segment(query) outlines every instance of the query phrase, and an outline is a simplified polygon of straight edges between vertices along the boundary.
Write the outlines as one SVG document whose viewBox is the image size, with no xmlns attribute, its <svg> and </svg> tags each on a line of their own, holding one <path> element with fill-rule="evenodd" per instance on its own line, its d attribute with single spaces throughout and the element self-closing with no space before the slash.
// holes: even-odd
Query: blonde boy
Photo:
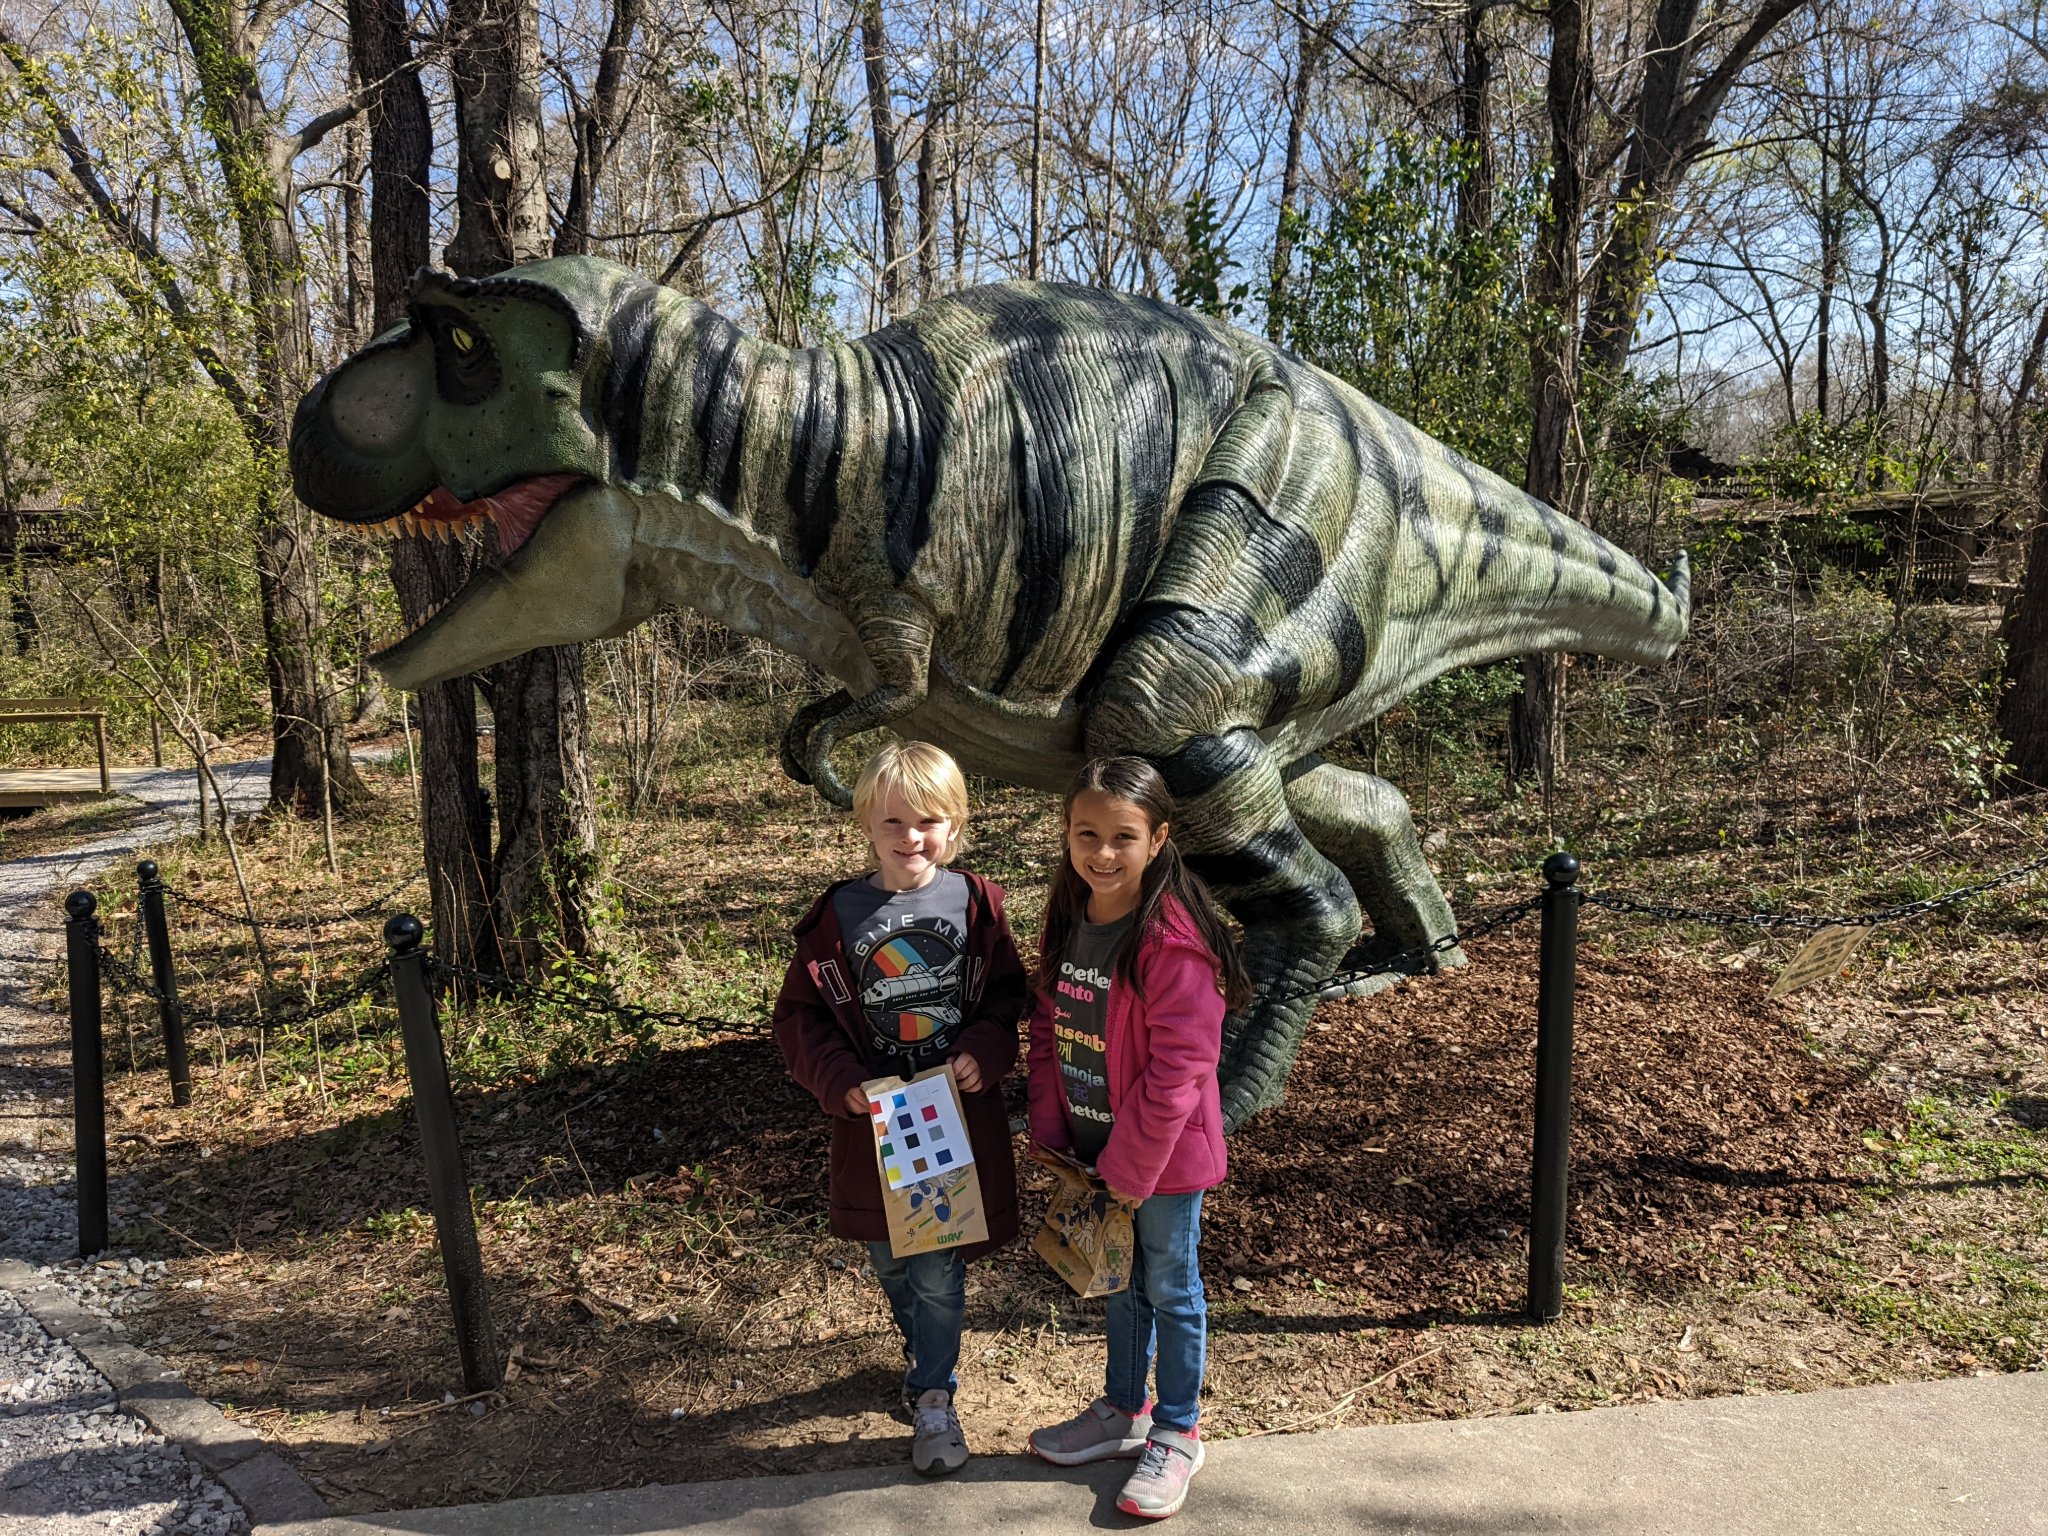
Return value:
<svg viewBox="0 0 2048 1536">
<path fill-rule="evenodd" d="M 867 762 L 854 787 L 855 819 L 872 848 L 872 869 L 829 886 L 794 929 L 795 951 L 771 1022 L 792 1077 L 815 1097 L 834 1124 L 829 1167 L 831 1231 L 865 1243 L 904 1340 L 904 1398 L 914 1421 L 912 1464 L 926 1476 L 950 1473 L 966 1463 L 968 1451 L 953 1404 L 964 1314 L 965 1263 L 1013 1239 L 1018 1227 L 1014 1155 L 999 1086 L 1018 1056 L 1017 1024 L 1029 993 L 1026 975 L 1008 929 L 1001 887 L 948 864 L 961 845 L 969 813 L 965 783 L 950 755 L 926 742 L 885 745 Z M 907 1076 L 950 1061 L 961 1093 L 991 1238 L 977 1247 L 896 1258 L 891 1251 L 862 1082 L 881 1075 Z"/>
</svg>

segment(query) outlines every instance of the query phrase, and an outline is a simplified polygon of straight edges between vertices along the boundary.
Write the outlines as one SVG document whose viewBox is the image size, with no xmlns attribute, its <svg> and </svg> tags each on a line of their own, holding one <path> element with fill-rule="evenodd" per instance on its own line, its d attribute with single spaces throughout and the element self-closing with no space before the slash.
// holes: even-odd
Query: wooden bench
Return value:
<svg viewBox="0 0 2048 1536">
<path fill-rule="evenodd" d="M 112 790 L 104 708 L 91 700 L 78 698 L 0 699 L 0 726 L 89 719 L 94 722 L 98 755 L 98 794 L 109 795 Z M 47 769 L 17 769 L 0 772 L 0 807 L 40 807 L 58 800 L 78 798 L 91 795 L 89 770 Z"/>
</svg>

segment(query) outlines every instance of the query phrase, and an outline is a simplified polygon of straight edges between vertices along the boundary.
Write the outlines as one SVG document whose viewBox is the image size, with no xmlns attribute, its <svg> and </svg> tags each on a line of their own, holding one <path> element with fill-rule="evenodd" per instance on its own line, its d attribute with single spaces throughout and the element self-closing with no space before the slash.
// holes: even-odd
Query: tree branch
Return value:
<svg viewBox="0 0 2048 1536">
<path fill-rule="evenodd" d="M 1719 112 L 1720 104 L 1757 49 L 1782 22 L 1807 5 L 1808 0 L 1767 0 L 1739 38 L 1732 44 L 1714 71 L 1696 88 L 1673 115 L 1669 137 L 1672 143 L 1688 145 L 1704 141 L 1707 126 Z"/>
<path fill-rule="evenodd" d="M 277 152 L 281 164 L 288 165 L 321 143 L 328 134 L 360 114 L 375 102 L 390 83 L 403 75 L 419 72 L 427 57 L 422 54 L 408 60 L 383 76 L 360 87 L 333 108 L 315 116 L 294 133 L 284 136 Z"/>
<path fill-rule="evenodd" d="M 252 434 L 260 423 L 259 415 L 239 376 L 207 341 L 171 266 L 149 235 L 120 209 L 95 170 L 88 151 L 32 55 L 0 23 L 0 56 L 6 59 L 26 93 L 44 113 L 66 157 L 71 174 L 116 242 L 136 261 L 155 289 L 155 301 L 172 314 L 174 328 Z M 126 302 L 141 315 L 153 306 L 151 296 L 141 283 L 116 270 L 111 276 Z"/>
</svg>

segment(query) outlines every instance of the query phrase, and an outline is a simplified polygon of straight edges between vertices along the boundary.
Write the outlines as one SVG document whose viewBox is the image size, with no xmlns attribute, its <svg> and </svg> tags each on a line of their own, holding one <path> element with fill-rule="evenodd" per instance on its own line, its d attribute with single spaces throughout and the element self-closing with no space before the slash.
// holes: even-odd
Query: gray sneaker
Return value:
<svg viewBox="0 0 2048 1536">
<path fill-rule="evenodd" d="M 959 1470 L 969 1460 L 969 1452 L 950 1394 L 943 1389 L 933 1389 L 922 1394 L 915 1403 L 912 1463 L 915 1471 L 927 1476 L 939 1476 Z"/>
<path fill-rule="evenodd" d="M 1080 1465 L 1104 1459 L 1135 1457 L 1143 1450 L 1152 1427 L 1150 1413 L 1128 1416 L 1111 1405 L 1106 1398 L 1100 1398 L 1074 1417 L 1057 1424 L 1034 1430 L 1028 1438 L 1029 1449 L 1048 1462 L 1064 1466 Z"/>
<path fill-rule="evenodd" d="M 1118 1497 L 1117 1506 L 1122 1512 L 1143 1518 L 1162 1519 L 1176 1514 L 1184 1503 L 1190 1481 L 1206 1459 L 1201 1439 L 1164 1428 L 1153 1428 L 1137 1466 Z"/>
</svg>

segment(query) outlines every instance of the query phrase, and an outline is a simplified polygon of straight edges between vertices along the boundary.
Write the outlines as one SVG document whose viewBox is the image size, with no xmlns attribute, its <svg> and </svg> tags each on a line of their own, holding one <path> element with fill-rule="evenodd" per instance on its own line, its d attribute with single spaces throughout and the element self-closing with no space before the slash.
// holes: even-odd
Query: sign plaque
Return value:
<svg viewBox="0 0 2048 1536">
<path fill-rule="evenodd" d="M 1868 925 L 1837 925 L 1818 930 L 1794 955 L 1771 989 L 1769 996 L 1775 998 L 1839 974 L 1850 959 L 1876 929 Z"/>
</svg>

